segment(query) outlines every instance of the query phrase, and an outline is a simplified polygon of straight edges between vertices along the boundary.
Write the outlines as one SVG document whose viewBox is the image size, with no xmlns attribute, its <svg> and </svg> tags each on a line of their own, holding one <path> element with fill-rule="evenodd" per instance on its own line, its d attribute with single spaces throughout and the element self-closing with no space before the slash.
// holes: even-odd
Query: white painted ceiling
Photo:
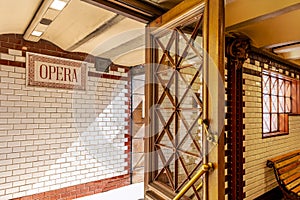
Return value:
<svg viewBox="0 0 300 200">
<path fill-rule="evenodd" d="M 132 66 L 144 63 L 144 28 L 146 24 L 124 17 L 112 12 L 90 4 L 80 0 L 70 0 L 65 9 L 58 14 L 55 19 L 48 27 L 40 39 L 47 40 L 57 45 L 63 49 L 75 52 L 84 52 L 111 59 L 114 63 L 128 66 Z M 263 48 L 273 52 L 284 58 L 300 64 L 300 0 L 227 0 L 226 9 L 226 32 L 238 32 L 247 35 L 251 40 L 253 45 L 259 48 Z M 0 0 L 0 34 L 11 33 L 24 34 L 42 3 L 42 0 Z M 146 0 L 166 10 L 170 9 L 183 0 Z"/>
<path fill-rule="evenodd" d="M 300 25 L 299 21 L 300 17 L 300 0 L 233 0 L 232 2 L 226 5 L 226 22 L 225 24 L 227 32 L 236 32 L 243 33 L 251 39 L 253 46 L 267 50 L 274 53 L 283 58 L 300 65 Z"/>
</svg>

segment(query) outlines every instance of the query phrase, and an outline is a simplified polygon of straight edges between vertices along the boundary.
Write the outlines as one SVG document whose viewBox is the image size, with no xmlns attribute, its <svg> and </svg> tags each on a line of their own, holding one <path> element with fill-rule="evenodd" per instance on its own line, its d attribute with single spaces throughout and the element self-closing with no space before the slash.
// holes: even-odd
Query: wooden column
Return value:
<svg viewBox="0 0 300 200">
<path fill-rule="evenodd" d="M 204 106 L 203 119 L 207 119 L 209 122 L 210 131 L 215 134 L 219 134 L 218 144 L 213 147 L 213 144 L 209 143 L 208 142 L 206 156 L 203 163 L 212 162 L 214 166 L 214 169 L 206 178 L 204 186 L 204 199 L 209 200 L 225 200 L 225 174 L 224 176 L 225 169 L 224 160 L 225 156 L 224 149 L 224 105 L 225 98 L 224 79 L 224 51 L 225 47 L 224 24 L 225 19 L 224 12 L 224 0 L 206 0 L 205 5 L 203 33 L 204 41 L 204 49 L 206 53 L 204 61 L 204 87 Z"/>
<path fill-rule="evenodd" d="M 226 139 L 228 148 L 227 156 L 228 168 L 228 173 L 227 177 L 228 183 L 228 199 L 242 200 L 244 197 L 243 189 L 244 185 L 243 178 L 244 173 L 243 166 L 244 161 L 243 154 L 244 150 L 243 145 L 244 138 L 243 133 L 244 124 L 243 126 L 243 76 L 242 78 L 243 70 L 243 65 L 247 57 L 247 53 L 249 46 L 249 41 L 247 38 L 231 37 L 227 37 L 226 40 L 227 73 L 227 102 L 228 112 L 226 116 L 227 120 L 227 124 L 226 130 L 228 134 Z"/>
<path fill-rule="evenodd" d="M 154 138 L 155 128 L 152 121 L 150 121 L 154 119 L 154 114 L 150 110 L 154 104 L 155 87 L 153 74 L 156 66 L 152 61 L 155 60 L 156 52 L 155 50 L 152 50 L 152 48 L 155 49 L 154 47 L 152 35 L 150 33 L 150 29 L 148 26 L 146 29 L 146 53 L 145 76 L 145 108 L 146 106 L 145 113 L 145 125 L 144 148 L 144 187 L 145 193 L 149 189 L 148 187 L 153 178 L 152 173 L 156 167 L 156 159 L 153 154 L 154 150 Z"/>
</svg>

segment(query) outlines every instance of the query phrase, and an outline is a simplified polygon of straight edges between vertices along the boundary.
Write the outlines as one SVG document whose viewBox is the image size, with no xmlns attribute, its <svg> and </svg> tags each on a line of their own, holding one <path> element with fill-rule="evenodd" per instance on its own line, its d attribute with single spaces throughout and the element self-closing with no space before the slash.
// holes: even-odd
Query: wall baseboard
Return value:
<svg viewBox="0 0 300 200">
<path fill-rule="evenodd" d="M 63 200 L 68 200 L 78 198 L 95 194 L 105 192 L 110 190 L 119 188 L 130 184 L 130 175 L 128 174 L 124 174 L 126 175 L 122 175 L 110 178 L 105 179 L 77 185 L 72 186 L 55 190 L 45 192 L 22 197 L 18 198 L 10 199 L 13 200 L 54 200 L 58 200 L 56 199 Z"/>
</svg>

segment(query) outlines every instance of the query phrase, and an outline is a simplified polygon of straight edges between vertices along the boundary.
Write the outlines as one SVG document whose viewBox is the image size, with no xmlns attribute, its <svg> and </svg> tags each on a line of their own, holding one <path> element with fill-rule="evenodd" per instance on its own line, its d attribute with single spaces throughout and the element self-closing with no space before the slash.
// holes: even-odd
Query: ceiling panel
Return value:
<svg viewBox="0 0 300 200">
<path fill-rule="evenodd" d="M 288 12 L 294 9 L 299 9 L 299 5 L 300 1 L 298 0 L 230 0 L 226 6 L 225 21 L 225 25 L 227 28 L 233 26 L 258 18 L 258 20 L 263 20 L 267 18 L 273 18 L 284 12 Z"/>
<path fill-rule="evenodd" d="M 144 64 L 145 60 L 145 51 L 144 47 L 139 47 L 141 48 L 134 49 L 130 51 L 124 52 L 124 53 L 112 58 L 112 61 L 121 65 L 128 66 L 135 66 L 139 65 Z M 127 64 L 131 63 L 130 64 L 130 65 Z"/>
<path fill-rule="evenodd" d="M 128 18 L 125 18 L 125 19 L 116 24 L 115 25 L 108 28 L 99 35 L 98 35 L 94 38 L 93 39 L 86 42 L 82 45 L 74 50 L 75 51 L 80 51 L 89 52 L 94 55 L 100 55 L 105 53 L 105 52 L 117 47 L 120 47 L 127 42 L 136 38 L 145 33 L 144 26 L 145 28 L 145 24 L 136 21 Z M 128 51 L 132 50 L 133 49 L 128 49 Z"/>
<path fill-rule="evenodd" d="M 295 41 L 299 41 L 300 37 L 300 23 L 298 22 L 300 18 L 300 10 L 296 10 L 282 15 L 264 20 L 245 26 L 239 28 L 234 31 L 242 32 L 252 39 L 254 45 L 259 48 L 264 47 L 273 46 L 271 45 L 279 44 L 294 43 Z"/>
<path fill-rule="evenodd" d="M 57 45 L 64 49 L 68 49 L 70 47 L 103 24 L 116 15 L 116 14 L 91 5 L 86 3 L 79 0 L 72 0 L 56 19 L 52 23 L 44 34 L 42 38 L 53 42 Z"/>
<path fill-rule="evenodd" d="M 14 33 L 23 34 L 30 22 L 32 18 L 39 6 L 41 2 L 40 0 L 1 0 L 0 3 L 0 34 L 9 33 Z"/>
</svg>

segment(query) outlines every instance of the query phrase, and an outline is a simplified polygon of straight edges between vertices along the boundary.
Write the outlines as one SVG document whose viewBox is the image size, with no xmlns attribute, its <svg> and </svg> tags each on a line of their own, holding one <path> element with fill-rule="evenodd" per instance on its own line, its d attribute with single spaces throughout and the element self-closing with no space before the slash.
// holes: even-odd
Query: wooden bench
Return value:
<svg viewBox="0 0 300 200">
<path fill-rule="evenodd" d="M 291 152 L 275 157 L 271 159 L 267 160 L 267 166 L 271 168 L 273 168 L 275 176 L 280 188 L 283 193 L 285 199 L 290 200 L 300 200 L 300 150 L 296 150 Z"/>
</svg>

